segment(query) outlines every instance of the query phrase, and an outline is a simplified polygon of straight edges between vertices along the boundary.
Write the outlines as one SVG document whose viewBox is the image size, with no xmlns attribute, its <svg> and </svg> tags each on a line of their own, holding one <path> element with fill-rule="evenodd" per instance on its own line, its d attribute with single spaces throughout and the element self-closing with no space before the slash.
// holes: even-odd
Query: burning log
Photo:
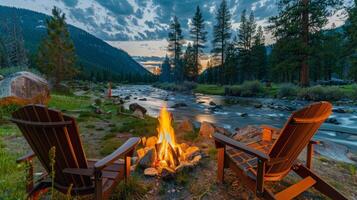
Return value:
<svg viewBox="0 0 357 200">
<path fill-rule="evenodd" d="M 145 168 L 144 174 L 150 176 L 155 176 L 157 171 L 164 179 L 168 178 L 173 177 L 176 171 L 180 171 L 186 168 L 190 168 L 198 164 L 201 157 L 199 148 L 195 146 L 190 146 L 185 143 L 180 144 L 176 143 L 176 140 L 174 130 L 172 126 L 172 117 L 170 113 L 164 107 L 160 113 L 159 119 L 158 136 L 156 137 L 154 136 L 142 139 L 142 143 L 145 148 L 138 149 L 137 152 L 139 159 L 139 165 Z"/>
</svg>

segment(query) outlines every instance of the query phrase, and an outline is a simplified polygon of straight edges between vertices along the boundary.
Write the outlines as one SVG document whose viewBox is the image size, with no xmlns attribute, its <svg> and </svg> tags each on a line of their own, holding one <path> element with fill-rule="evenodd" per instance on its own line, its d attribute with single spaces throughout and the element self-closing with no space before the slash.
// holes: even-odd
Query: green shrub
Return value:
<svg viewBox="0 0 357 200">
<path fill-rule="evenodd" d="M 353 100 L 357 100 L 357 84 L 353 84 L 351 87 L 351 92 L 350 96 Z"/>
<path fill-rule="evenodd" d="M 242 87 L 240 86 L 228 86 L 230 87 L 225 87 L 225 95 L 232 96 L 241 96 L 242 92 Z"/>
<path fill-rule="evenodd" d="M 320 85 L 316 86 L 308 88 L 304 88 L 299 91 L 298 96 L 299 99 L 316 101 L 320 101 L 324 100 L 329 101 L 336 101 L 346 97 L 346 96 L 342 90 L 339 87 L 335 86 L 328 86 L 324 87 Z"/>
<path fill-rule="evenodd" d="M 279 87 L 278 92 L 278 98 L 289 97 L 296 97 L 298 92 L 298 87 L 296 85 L 292 84 L 283 84 Z"/>
</svg>

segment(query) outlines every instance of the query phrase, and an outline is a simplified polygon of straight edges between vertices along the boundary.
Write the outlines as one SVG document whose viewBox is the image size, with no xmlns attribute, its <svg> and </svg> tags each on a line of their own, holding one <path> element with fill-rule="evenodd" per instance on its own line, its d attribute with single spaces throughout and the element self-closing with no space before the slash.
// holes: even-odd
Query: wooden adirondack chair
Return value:
<svg viewBox="0 0 357 200">
<path fill-rule="evenodd" d="M 332 105 L 327 102 L 318 102 L 310 105 L 293 113 L 281 130 L 267 126 L 262 126 L 262 136 L 260 141 L 253 142 L 249 144 L 242 143 L 218 133 L 214 134 L 215 143 L 218 150 L 218 173 L 217 178 L 219 182 L 223 182 L 224 176 L 224 168 L 229 168 L 236 172 L 239 177 L 239 181 L 241 181 L 259 197 L 266 199 L 292 199 L 308 189 L 313 187 L 330 198 L 335 199 L 347 199 L 343 195 L 323 180 L 311 170 L 312 165 L 313 145 L 317 143 L 311 140 L 311 139 L 323 122 L 328 118 L 332 111 Z M 292 170 L 297 173 L 303 180 L 275 194 L 265 187 L 264 183 L 268 181 L 280 181 Z M 307 145 L 307 152 L 306 167 L 297 160 L 298 156 Z"/>
<path fill-rule="evenodd" d="M 19 159 L 18 162 L 27 162 L 29 165 L 27 190 L 29 199 L 37 199 L 39 195 L 47 190 L 51 187 L 52 182 L 48 175 L 52 172 L 51 167 L 49 153 L 55 146 L 55 164 L 53 165 L 55 174 L 54 179 L 54 188 L 62 193 L 67 194 L 69 190 L 72 195 L 76 195 L 80 196 L 94 194 L 96 200 L 107 199 L 113 188 L 122 180 L 128 177 L 130 173 L 130 156 L 132 156 L 136 146 L 140 142 L 140 138 L 131 138 L 111 154 L 100 160 L 90 160 L 86 158 L 81 141 L 78 128 L 74 118 L 64 115 L 60 112 L 49 109 L 41 105 L 29 105 L 20 109 L 13 113 L 11 121 L 17 124 L 33 151 L 33 152 Z M 36 156 L 45 170 L 43 177 L 34 186 L 33 177 L 33 169 L 32 158 Z M 125 160 L 118 160 L 122 158 Z"/>
</svg>

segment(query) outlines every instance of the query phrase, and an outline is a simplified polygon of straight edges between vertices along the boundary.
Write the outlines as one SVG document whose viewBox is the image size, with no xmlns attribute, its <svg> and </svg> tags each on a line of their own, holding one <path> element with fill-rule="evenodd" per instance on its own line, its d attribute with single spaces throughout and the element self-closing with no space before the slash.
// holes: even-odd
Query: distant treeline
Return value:
<svg viewBox="0 0 357 200">
<path fill-rule="evenodd" d="M 208 68 L 200 74 L 201 66 L 199 61 L 207 42 L 207 33 L 204 19 L 198 6 L 190 25 L 190 35 L 186 38 L 192 41 L 184 52 L 185 38 L 182 34 L 181 27 L 177 15 L 173 18 L 168 36 L 168 55 L 162 65 L 160 78 L 161 82 L 181 82 L 185 80 L 218 84 L 231 84 L 242 83 L 248 80 L 258 80 L 276 82 L 285 82 L 296 83 L 302 86 L 308 86 L 311 81 L 330 80 L 334 77 L 342 79 L 357 81 L 357 9 L 355 4 L 350 8 L 344 8 L 347 10 L 348 18 L 344 26 L 336 28 L 334 24 L 330 30 L 324 30 L 328 22 L 328 17 L 334 15 L 337 10 L 343 9 L 343 1 L 339 0 L 281 0 L 277 1 L 279 10 L 277 15 L 269 18 L 269 26 L 265 27 L 257 26 L 253 12 L 249 13 L 244 10 L 241 14 L 241 19 L 237 34 L 233 35 L 231 13 L 225 0 L 223 0 L 216 13 L 216 22 L 214 26 L 212 43 L 213 49 L 211 50 L 212 56 L 208 64 Z M 264 30 L 272 33 L 275 40 L 274 44 L 270 46 L 265 46 Z"/>
</svg>

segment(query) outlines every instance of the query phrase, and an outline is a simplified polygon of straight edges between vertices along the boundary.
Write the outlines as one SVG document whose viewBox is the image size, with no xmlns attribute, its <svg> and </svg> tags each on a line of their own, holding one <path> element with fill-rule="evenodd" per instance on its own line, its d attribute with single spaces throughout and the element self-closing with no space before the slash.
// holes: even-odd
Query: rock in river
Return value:
<svg viewBox="0 0 357 200">
<path fill-rule="evenodd" d="M 183 107 L 187 107 L 187 104 L 186 104 L 182 102 L 178 103 L 176 103 L 172 106 L 170 107 L 172 108 L 178 108 Z"/>
</svg>

